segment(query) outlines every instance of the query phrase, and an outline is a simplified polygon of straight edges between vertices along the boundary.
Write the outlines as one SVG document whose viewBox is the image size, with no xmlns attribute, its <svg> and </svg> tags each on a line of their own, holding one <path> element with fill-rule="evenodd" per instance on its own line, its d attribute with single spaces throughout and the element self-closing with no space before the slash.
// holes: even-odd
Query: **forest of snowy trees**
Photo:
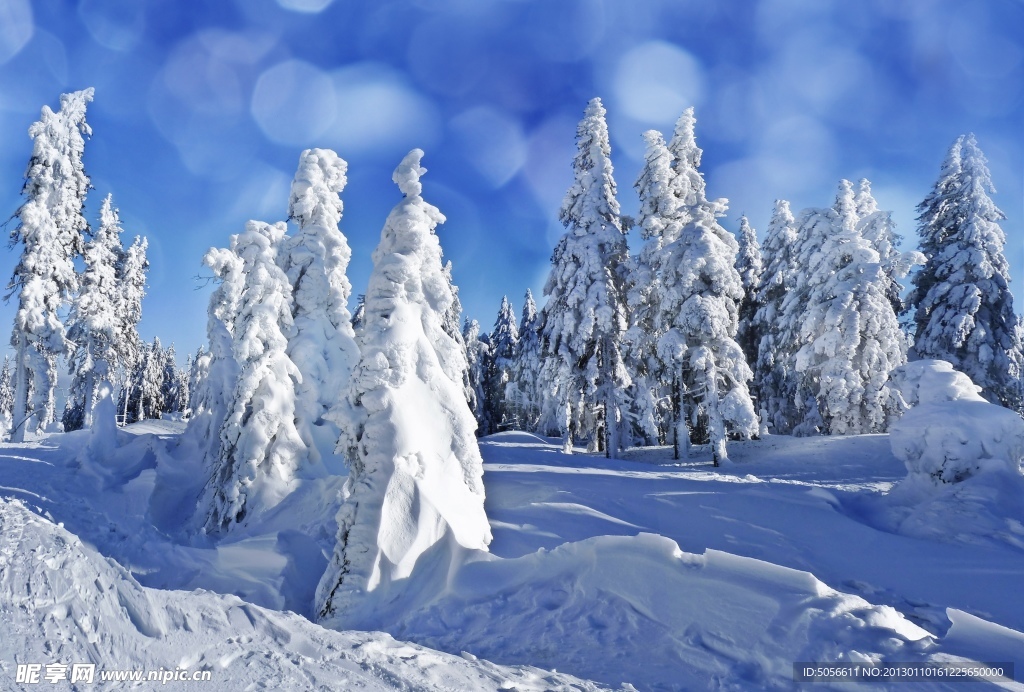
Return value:
<svg viewBox="0 0 1024 692">
<path fill-rule="evenodd" d="M 541 307 L 527 288 L 520 314 L 505 296 L 490 332 L 464 314 L 436 232 L 444 213 L 424 200 L 422 151 L 412 150 L 393 173 L 402 197 L 385 223 L 368 287 L 350 314 L 349 245 L 340 228 L 348 164 L 332 150 L 303 150 L 290 191 L 287 222 L 254 221 L 202 259 L 216 281 L 207 316 L 207 342 L 180 367 L 175 349 L 138 336 L 148 264 L 144 237 L 124 248 L 118 211 L 108 194 L 93 229 L 82 213 L 90 183 L 82 165 L 92 89 L 63 95 L 58 113 L 46 107 L 29 132 L 33 146 L 12 238 L 22 253 L 8 288 L 18 302 L 9 356 L 0 372 L 0 411 L 12 442 L 30 433 L 95 427 L 100 400 L 117 392 L 118 423 L 180 415 L 208 473 L 191 525 L 195 535 L 217 536 L 274 508 L 301 479 L 327 474 L 318 440 L 329 439 L 350 466 L 335 553 L 316 597 L 321 619 L 341 618 L 356 591 L 370 591 L 406 576 L 423 554 L 442 580 L 450 553 L 486 547 L 491 538 L 483 508 L 482 462 L 473 437 L 513 429 L 561 437 L 565 454 L 580 445 L 613 457 L 630 446 L 671 445 L 677 457 L 694 445 L 707 445 L 716 464 L 728 462 L 728 441 L 768 435 L 841 435 L 886 432 L 908 407 L 888 377 L 910 359 L 942 359 L 970 376 L 987 400 L 1021 413 L 1022 326 L 1012 306 L 1000 213 L 984 155 L 971 134 L 953 142 L 931 192 L 918 207 L 920 250 L 903 249 L 890 212 L 879 209 L 868 180 L 840 181 L 831 204 L 794 213 L 786 200 L 778 200 L 761 240 L 744 215 L 734 233 L 722 225 L 728 200 L 707 197 L 693 108 L 682 113 L 670 137 L 645 131 L 645 161 L 633 185 L 640 207 L 635 219 L 620 211 L 605 109 L 595 97 L 577 127 L 573 180 L 558 214 L 565 231 L 554 248 Z M 57 424 L 57 373 L 63 359 L 72 377 L 61 422 Z"/>
</svg>

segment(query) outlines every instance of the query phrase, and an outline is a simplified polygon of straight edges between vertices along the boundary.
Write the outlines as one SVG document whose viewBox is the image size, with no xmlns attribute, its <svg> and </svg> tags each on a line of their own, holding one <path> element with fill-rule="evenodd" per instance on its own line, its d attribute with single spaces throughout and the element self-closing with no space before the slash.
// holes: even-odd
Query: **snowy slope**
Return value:
<svg viewBox="0 0 1024 692">
<path fill-rule="evenodd" d="M 639 689 L 705 688 L 712 681 L 725 689 L 790 688 L 794 660 L 1010 660 L 1024 671 L 1024 599 L 1018 598 L 1024 551 L 1011 541 L 986 536 L 988 518 L 961 517 L 959 536 L 901 535 L 888 490 L 907 473 L 884 435 L 837 438 L 770 438 L 731 445 L 734 466 L 714 469 L 706 450 L 674 463 L 669 449 L 635 450 L 619 462 L 585 454 L 561 455 L 557 441 L 520 433 L 504 433 L 482 440 L 488 515 L 494 536 L 490 554 L 472 557 L 436 600 L 396 621 L 376 624 L 398 638 L 458 655 L 464 651 L 499 664 L 540 666 L 612 686 L 628 681 Z M 203 473 L 177 425 L 151 421 L 146 430 L 121 430 L 117 452 L 100 460 L 87 448 L 88 433 L 56 435 L 20 445 L 0 444 L 0 498 L 12 497 L 66 527 L 67 532 L 11 503 L 3 503 L 0 623 L 17 623 L 19 638 L 0 638 L 0 689 L 15 659 L 45 652 L 47 636 L 77 654 L 81 646 L 119 666 L 201 665 L 255 653 L 239 679 L 275 685 L 273 677 L 295 669 L 291 684 L 346 675 L 356 653 L 395 684 L 433 688 L 447 671 L 454 687 L 478 688 L 465 675 L 523 676 L 518 688 L 553 685 L 535 671 L 502 671 L 432 652 L 376 635 L 328 632 L 309 623 L 311 596 L 333 546 L 340 476 L 306 481 L 275 513 L 220 542 L 190 542 L 181 529 L 199 492 Z M 88 649 L 86 626 L 102 633 L 103 647 Z M 61 617 L 66 612 L 102 612 L 96 621 Z M 913 683 L 898 683 L 893 689 L 919 689 Z"/>
<path fill-rule="evenodd" d="M 441 653 L 397 641 L 381 633 L 334 632 L 318 627 L 298 615 L 262 609 L 233 597 L 204 592 L 163 591 L 144 588 L 115 562 L 103 557 L 70 533 L 28 510 L 21 502 L 0 499 L 0 619 L 5 629 L 0 641 L 0 687 L 14 689 L 16 663 L 95 663 L 98 670 L 208 670 L 219 689 L 246 689 L 254 687 L 282 690 L 348 689 L 499 690 L 589 690 L 597 687 L 566 676 L 528 668 L 504 668 L 474 658 Z M 175 682 L 172 687 L 202 689 L 211 684 Z M 117 683 L 97 684 L 87 689 L 115 689 Z M 49 689 L 68 687 L 42 683 Z"/>
</svg>

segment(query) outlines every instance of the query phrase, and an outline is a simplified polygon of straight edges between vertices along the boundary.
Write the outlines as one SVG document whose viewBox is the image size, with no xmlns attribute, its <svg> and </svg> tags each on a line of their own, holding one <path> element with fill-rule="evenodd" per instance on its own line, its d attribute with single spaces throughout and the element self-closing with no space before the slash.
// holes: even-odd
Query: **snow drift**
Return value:
<svg viewBox="0 0 1024 692">
<path fill-rule="evenodd" d="M 908 476 L 887 495 L 889 528 L 905 535 L 970 542 L 1005 542 L 1024 550 L 1024 480 L 1020 465 L 1024 455 L 1024 421 L 1016 412 L 990 403 L 980 396 L 980 388 L 945 360 L 923 360 L 910 363 L 894 371 L 890 385 L 910 408 L 889 432 L 892 453 L 906 464 Z"/>
<path fill-rule="evenodd" d="M 468 655 L 461 657 L 399 642 L 382 633 L 329 632 L 294 614 L 267 610 L 233 597 L 204 592 L 159 591 L 142 587 L 119 564 L 98 554 L 72 534 L 32 512 L 19 502 L 0 498 L 0 621 L 5 625 L 0 644 L 0 688 L 14 689 L 16 663 L 94 663 L 98 670 L 208 670 L 219 689 L 249 689 L 256 687 L 284 690 L 330 689 L 593 690 L 598 686 L 563 675 L 526 667 L 504 668 Z M 195 683 L 193 689 L 209 689 L 209 684 Z M 97 682 L 94 689 L 113 689 Z M 190 685 L 175 683 L 176 690 Z"/>
</svg>

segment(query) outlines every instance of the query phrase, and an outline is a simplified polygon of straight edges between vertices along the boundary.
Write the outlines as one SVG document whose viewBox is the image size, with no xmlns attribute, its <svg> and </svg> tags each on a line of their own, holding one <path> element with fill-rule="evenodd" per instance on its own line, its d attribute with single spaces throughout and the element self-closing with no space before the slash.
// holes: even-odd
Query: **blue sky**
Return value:
<svg viewBox="0 0 1024 692">
<path fill-rule="evenodd" d="M 302 148 L 331 147 L 350 163 L 342 228 L 354 251 L 349 274 L 356 294 L 364 289 L 384 218 L 401 196 L 389 177 L 404 153 L 415 145 L 425 150 L 425 196 L 449 217 L 439 234 L 468 314 L 490 329 L 504 293 L 518 309 L 527 286 L 540 296 L 552 247 L 561 232 L 556 211 L 570 180 L 574 130 L 588 99 L 601 95 L 608 110 L 616 177 L 625 214 L 638 207 L 632 186 L 642 163 L 644 129 L 669 131 L 682 109 L 695 105 L 709 195 L 731 199 L 725 225 L 734 231 L 743 212 L 763 234 L 774 198 L 789 198 L 794 209 L 831 204 L 838 179 L 870 177 L 880 206 L 893 210 L 901 233 L 915 245 L 914 208 L 934 181 L 948 145 L 961 133 L 974 131 L 994 173 L 1018 304 L 1024 298 L 1024 4 L 1018 0 L 760 0 L 227 0 L 185 3 L 180 0 L 0 0 L 0 182 L 0 215 L 14 213 L 31 144 L 26 132 L 44 103 L 56 108 L 60 92 L 94 86 L 97 94 L 87 117 L 95 133 L 86 148 L 86 167 L 95 187 L 87 207 L 92 220 L 104 195 L 112 191 L 128 236 L 144 233 L 150 240 L 152 267 L 141 332 L 190 352 L 204 342 L 208 288 L 200 288 L 201 257 L 209 246 L 224 246 L 249 218 L 273 221 L 286 217 L 288 186 Z M 0 273 L 9 277 L 16 251 L 0 252 Z M 14 303 L 0 307 L 0 325 L 13 320 Z"/>
</svg>

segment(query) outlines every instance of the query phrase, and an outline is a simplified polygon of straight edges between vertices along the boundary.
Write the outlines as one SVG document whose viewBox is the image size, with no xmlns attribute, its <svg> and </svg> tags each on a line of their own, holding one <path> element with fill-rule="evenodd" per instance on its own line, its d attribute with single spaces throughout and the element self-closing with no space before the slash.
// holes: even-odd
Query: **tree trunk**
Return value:
<svg viewBox="0 0 1024 692">
<path fill-rule="evenodd" d="M 567 402 L 564 406 L 563 435 L 562 453 L 571 455 L 573 452 L 573 444 L 571 428 L 571 409 Z"/>
<path fill-rule="evenodd" d="M 605 407 L 606 411 L 605 422 L 607 438 L 606 451 L 606 457 L 617 459 L 620 446 L 619 433 L 618 409 L 616 405 L 613 401 L 614 397 L 610 397 Z"/>
<path fill-rule="evenodd" d="M 11 442 L 24 442 L 28 423 L 27 419 L 28 407 L 28 371 L 26 362 L 27 358 L 27 341 L 24 333 L 19 333 L 17 346 L 15 370 L 15 387 L 12 418 Z"/>
<path fill-rule="evenodd" d="M 90 370 L 86 376 L 85 387 L 86 389 L 85 394 L 83 416 L 83 429 L 89 429 L 92 427 L 93 415 L 95 380 L 95 370 Z"/>
</svg>

